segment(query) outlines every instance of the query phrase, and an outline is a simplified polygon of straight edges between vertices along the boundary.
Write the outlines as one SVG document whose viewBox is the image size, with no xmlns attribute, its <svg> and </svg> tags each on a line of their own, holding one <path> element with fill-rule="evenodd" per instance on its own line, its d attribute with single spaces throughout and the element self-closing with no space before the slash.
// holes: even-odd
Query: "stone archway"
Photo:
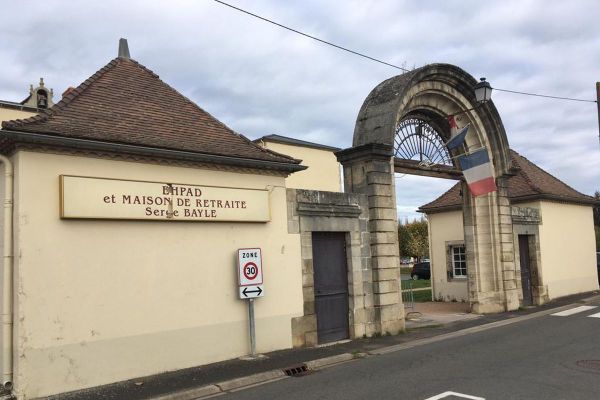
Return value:
<svg viewBox="0 0 600 400">
<path fill-rule="evenodd" d="M 399 288 L 399 266 L 393 154 L 396 126 L 406 118 L 422 118 L 436 126 L 445 142 L 450 135 L 446 116 L 468 110 L 464 115 L 472 125 L 465 144 L 470 148 L 485 147 L 492 162 L 498 188 L 498 192 L 475 198 L 469 195 L 463 196 L 464 230 L 468 264 L 469 298 L 474 312 L 486 313 L 517 309 L 519 305 L 513 250 L 513 230 L 506 184 L 511 168 L 508 142 L 500 116 L 492 102 L 477 105 L 473 89 L 477 80 L 458 67 L 446 64 L 431 64 L 389 79 L 376 86 L 366 98 L 357 117 L 352 148 L 338 152 L 338 158 L 344 167 L 345 191 L 368 194 L 369 202 L 373 290 L 376 312 L 382 332 L 395 332 L 403 328 L 403 310 Z M 463 182 L 463 193 L 469 193 L 467 186 Z"/>
</svg>

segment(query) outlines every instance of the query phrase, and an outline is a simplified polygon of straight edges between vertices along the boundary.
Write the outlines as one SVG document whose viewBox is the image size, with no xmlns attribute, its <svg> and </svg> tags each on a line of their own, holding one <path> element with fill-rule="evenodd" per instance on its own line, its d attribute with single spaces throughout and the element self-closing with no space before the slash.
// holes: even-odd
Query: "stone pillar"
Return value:
<svg viewBox="0 0 600 400">
<path fill-rule="evenodd" d="M 463 217 L 469 286 L 469 296 L 473 313 L 493 313 L 514 310 L 519 307 L 519 300 L 514 258 L 513 231 L 510 207 L 507 191 L 506 178 L 497 178 L 498 191 L 489 195 L 475 198 L 470 195 L 467 185 L 463 182 L 462 189 L 464 202 L 463 209 Z"/>
<path fill-rule="evenodd" d="M 510 201 L 508 195 L 508 179 L 505 177 L 500 177 L 496 179 L 497 188 L 498 208 L 500 240 L 503 285 L 505 296 L 505 307 L 506 311 L 516 310 L 520 307 L 519 294 L 519 286 L 517 283 L 520 277 L 516 270 L 514 254 L 514 237 Z"/>
<path fill-rule="evenodd" d="M 389 145 L 373 143 L 351 148 L 336 153 L 338 160 L 344 167 L 344 174 L 345 192 L 362 193 L 368 195 L 369 219 L 368 227 L 370 232 L 373 297 L 375 311 L 373 328 L 376 332 L 367 332 L 368 337 L 374 334 L 395 334 L 404 331 L 404 308 L 402 302 L 400 287 L 400 271 L 399 252 L 397 232 L 397 218 L 392 149 Z"/>
</svg>

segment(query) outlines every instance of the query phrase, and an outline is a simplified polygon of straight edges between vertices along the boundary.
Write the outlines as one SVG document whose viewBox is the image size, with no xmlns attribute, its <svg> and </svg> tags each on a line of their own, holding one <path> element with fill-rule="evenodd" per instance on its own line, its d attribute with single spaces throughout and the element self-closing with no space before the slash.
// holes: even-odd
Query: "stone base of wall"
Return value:
<svg viewBox="0 0 600 400">
<path fill-rule="evenodd" d="M 304 302 L 304 315 L 292 319 L 293 347 L 318 346 L 317 325 L 317 318 L 315 311 L 312 236 L 312 232 L 344 232 L 346 236 L 349 304 L 348 317 L 350 338 L 370 337 L 382 331 L 373 298 L 373 278 L 371 264 L 370 235 L 368 229 L 368 215 L 367 196 L 358 194 L 289 189 L 287 193 L 288 209 L 288 232 L 300 235 L 301 245 L 303 296 Z M 390 326 L 388 330 L 392 333 L 397 330 Z"/>
</svg>

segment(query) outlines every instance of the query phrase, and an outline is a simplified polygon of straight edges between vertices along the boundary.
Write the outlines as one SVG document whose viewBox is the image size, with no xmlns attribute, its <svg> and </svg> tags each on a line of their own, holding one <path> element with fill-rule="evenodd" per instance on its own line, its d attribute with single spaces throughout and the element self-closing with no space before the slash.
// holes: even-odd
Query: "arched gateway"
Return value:
<svg viewBox="0 0 600 400">
<path fill-rule="evenodd" d="M 468 269 L 469 298 L 474 312 L 485 313 L 517 309 L 519 304 L 513 249 L 513 230 L 506 184 L 511 169 L 508 143 L 501 119 L 494 105 L 490 102 L 478 105 L 473 89 L 477 82 L 472 76 L 456 66 L 445 64 L 432 64 L 389 79 L 376 86 L 365 100 L 357 118 L 352 148 L 338 152 L 338 158 L 344 167 L 345 191 L 367 194 L 369 208 L 374 301 L 383 332 L 395 332 L 402 328 L 403 309 L 399 289 L 399 264 L 394 172 L 405 172 L 459 179 L 460 173 L 455 156 L 469 149 L 487 148 L 498 188 L 496 192 L 478 197 L 472 197 L 467 186 L 463 183 L 463 210 Z M 464 124 L 470 123 L 469 133 L 462 148 L 448 152 L 443 145 L 450 137 L 450 128 L 447 116 L 460 114 Z M 416 129 L 425 129 L 419 140 L 410 139 Z M 413 151 L 402 147 L 406 140 L 412 140 Z M 432 152 L 441 158 L 437 160 L 422 158 Z"/>
</svg>

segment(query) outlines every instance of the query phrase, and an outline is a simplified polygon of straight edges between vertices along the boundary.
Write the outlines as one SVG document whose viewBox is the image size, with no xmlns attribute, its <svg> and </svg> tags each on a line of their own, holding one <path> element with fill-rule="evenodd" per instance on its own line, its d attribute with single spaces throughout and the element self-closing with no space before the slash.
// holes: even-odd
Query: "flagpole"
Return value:
<svg viewBox="0 0 600 400">
<path fill-rule="evenodd" d="M 479 147 L 474 149 L 468 149 L 466 153 L 464 153 L 454 156 L 450 156 L 449 158 L 453 160 L 463 156 L 469 155 L 475 152 L 487 148 L 484 146 Z"/>
<path fill-rule="evenodd" d="M 448 141 L 444 143 L 444 146 L 447 146 L 450 141 L 455 137 L 459 135 L 472 124 L 469 123 L 462 128 L 460 130 L 455 136 L 451 137 Z"/>
<path fill-rule="evenodd" d="M 479 103 L 475 106 L 471 108 L 464 110 L 462 110 L 456 113 L 452 114 L 448 114 L 448 117 L 452 117 L 466 113 L 470 111 L 473 111 L 482 106 L 485 102 L 480 102 L 482 103 Z"/>
</svg>

